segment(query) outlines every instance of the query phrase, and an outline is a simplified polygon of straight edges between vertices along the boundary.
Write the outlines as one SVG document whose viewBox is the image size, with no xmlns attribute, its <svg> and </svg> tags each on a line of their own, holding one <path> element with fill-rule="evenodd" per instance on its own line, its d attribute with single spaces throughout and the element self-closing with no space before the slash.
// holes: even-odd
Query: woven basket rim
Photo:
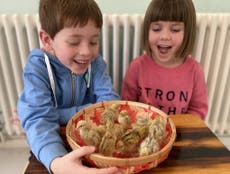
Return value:
<svg viewBox="0 0 230 174">
<path fill-rule="evenodd" d="M 130 105 L 144 108 L 150 110 L 154 111 L 160 114 L 161 116 L 168 117 L 168 115 L 166 113 L 159 109 L 151 105 L 143 103 L 131 101 L 125 100 L 112 100 L 108 101 L 104 101 L 96 103 L 80 110 L 72 116 L 74 117 L 75 115 L 79 115 L 79 113 L 84 113 L 85 111 L 86 110 L 100 107 L 112 104 L 116 104 L 117 102 L 117 104 L 126 105 Z"/>
<path fill-rule="evenodd" d="M 93 153 L 89 155 L 88 154 L 89 159 L 102 163 L 109 166 L 115 166 L 113 165 L 120 166 L 128 166 L 139 165 L 154 161 L 154 160 L 158 160 L 161 156 L 168 155 L 176 138 L 176 128 L 171 118 L 169 118 L 167 114 L 160 110 L 159 109 L 147 104 L 137 102 L 121 100 L 113 100 L 109 101 L 106 101 L 97 103 L 85 108 L 81 110 L 72 116 L 71 120 L 75 118 L 79 115 L 84 114 L 87 110 L 96 108 L 104 106 L 108 106 L 112 104 L 117 103 L 123 105 L 128 105 L 141 107 L 152 111 L 156 112 L 167 119 L 167 120 L 170 125 L 172 132 L 169 140 L 167 144 L 159 151 L 155 153 L 145 156 L 134 157 L 126 158 L 113 157 L 105 156 L 101 154 L 97 153 Z M 71 147 L 71 148 L 76 149 L 80 147 L 72 138 L 70 135 L 71 133 L 71 128 L 72 122 L 73 121 L 69 121 L 66 127 L 66 132 L 67 140 Z"/>
</svg>

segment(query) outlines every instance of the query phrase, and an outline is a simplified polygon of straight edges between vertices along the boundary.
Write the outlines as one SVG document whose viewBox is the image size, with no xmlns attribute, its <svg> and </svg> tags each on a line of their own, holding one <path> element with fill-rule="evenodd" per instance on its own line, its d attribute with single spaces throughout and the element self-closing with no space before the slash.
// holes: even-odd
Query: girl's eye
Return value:
<svg viewBox="0 0 230 174">
<path fill-rule="evenodd" d="M 180 32 L 182 30 L 180 29 L 174 28 L 176 29 L 172 29 L 172 32 Z"/>
<path fill-rule="evenodd" d="M 152 31 L 157 32 L 161 30 L 162 29 L 158 26 L 153 26 L 151 29 Z"/>
<path fill-rule="evenodd" d="M 160 31 L 160 28 L 152 28 L 152 31 L 156 32 Z"/>
<path fill-rule="evenodd" d="M 175 25 L 177 26 L 172 26 L 171 29 L 172 32 L 179 32 L 183 30 L 184 28 L 184 27 L 180 25 Z"/>
</svg>

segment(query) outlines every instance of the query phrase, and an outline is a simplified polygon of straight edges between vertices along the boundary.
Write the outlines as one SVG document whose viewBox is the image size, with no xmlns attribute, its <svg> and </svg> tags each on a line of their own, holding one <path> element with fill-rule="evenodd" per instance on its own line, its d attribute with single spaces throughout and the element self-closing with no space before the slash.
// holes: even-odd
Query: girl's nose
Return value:
<svg viewBox="0 0 230 174">
<path fill-rule="evenodd" d="M 171 38 L 170 32 L 166 30 L 163 30 L 161 34 L 160 39 L 165 40 L 170 40 Z"/>
</svg>

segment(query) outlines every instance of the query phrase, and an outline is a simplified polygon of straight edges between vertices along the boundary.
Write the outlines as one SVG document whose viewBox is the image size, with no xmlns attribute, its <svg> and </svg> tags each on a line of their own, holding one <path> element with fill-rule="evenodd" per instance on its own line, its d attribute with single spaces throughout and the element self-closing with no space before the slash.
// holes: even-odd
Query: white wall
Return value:
<svg viewBox="0 0 230 174">
<path fill-rule="evenodd" d="M 120 13 L 118 14 L 125 13 L 129 13 L 131 14 L 136 13 L 140 13 L 140 14 L 144 13 L 148 5 L 151 0 L 113 0 L 115 1 L 109 0 L 96 0 L 99 5 L 100 6 L 103 13 Z M 38 9 L 38 4 L 39 0 L 0 0 L 0 13 L 33 13 L 31 14 L 37 13 Z M 193 0 L 196 8 L 197 12 L 201 12 L 205 13 L 212 12 L 218 13 L 219 12 L 225 12 L 230 13 L 230 0 Z"/>
<path fill-rule="evenodd" d="M 38 4 L 39 0 L 0 0 L 0 14 L 5 13 L 29 13 L 33 14 L 37 13 L 38 9 Z"/>
<path fill-rule="evenodd" d="M 101 8 L 103 12 L 108 13 L 144 13 L 147 7 L 151 0 L 118 0 L 114 1 L 108 0 L 96 0 Z M 207 13 L 210 12 L 230 12 L 230 0 L 193 0 L 197 12 Z"/>
</svg>

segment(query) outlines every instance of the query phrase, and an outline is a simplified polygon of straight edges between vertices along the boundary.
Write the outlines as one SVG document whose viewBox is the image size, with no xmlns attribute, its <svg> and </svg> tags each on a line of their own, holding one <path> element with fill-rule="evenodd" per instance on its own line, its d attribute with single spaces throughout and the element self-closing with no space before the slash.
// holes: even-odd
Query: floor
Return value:
<svg viewBox="0 0 230 174">
<path fill-rule="evenodd" d="M 0 170 L 2 174 L 22 174 L 25 172 L 23 172 L 27 163 L 27 160 L 29 156 L 29 148 L 25 141 L 26 140 L 19 140 L 15 139 L 17 140 L 12 140 L 9 142 L 0 144 Z M 228 148 L 230 151 L 230 137 L 220 137 L 220 139 Z"/>
<path fill-rule="evenodd" d="M 227 137 L 219 137 L 219 138 L 222 142 L 228 149 L 230 152 L 230 137 L 229 136 Z"/>
<path fill-rule="evenodd" d="M 13 139 L 15 140 L 11 140 L 4 143 L 0 143 L 0 168 L 1 174 L 22 174 L 25 172 L 23 172 L 26 166 L 28 158 L 29 158 L 29 148 L 24 139 L 23 140 L 19 139 Z"/>
</svg>

